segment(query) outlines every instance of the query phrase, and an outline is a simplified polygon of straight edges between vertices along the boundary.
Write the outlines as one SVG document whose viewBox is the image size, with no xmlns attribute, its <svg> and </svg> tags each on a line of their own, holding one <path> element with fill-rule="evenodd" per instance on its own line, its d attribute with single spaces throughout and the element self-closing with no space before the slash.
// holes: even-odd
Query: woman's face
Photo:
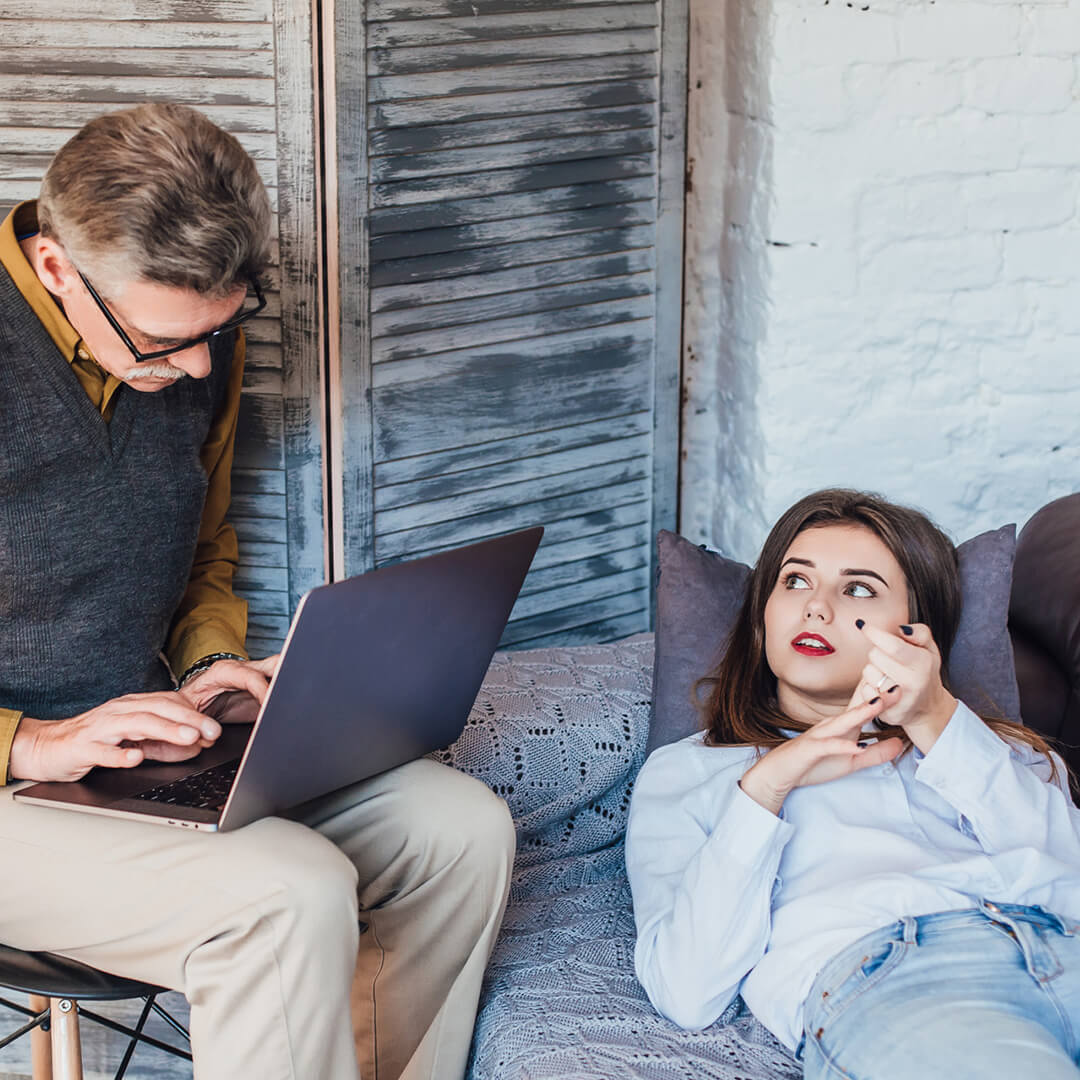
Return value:
<svg viewBox="0 0 1080 1080">
<path fill-rule="evenodd" d="M 857 524 L 814 527 L 799 534 L 788 548 L 765 608 L 765 658 L 778 683 L 778 705 L 790 716 L 811 721 L 846 708 L 866 662 L 871 643 L 856 626 L 857 618 L 895 634 L 909 619 L 907 581 L 899 565 L 884 543 L 870 530 Z"/>
</svg>

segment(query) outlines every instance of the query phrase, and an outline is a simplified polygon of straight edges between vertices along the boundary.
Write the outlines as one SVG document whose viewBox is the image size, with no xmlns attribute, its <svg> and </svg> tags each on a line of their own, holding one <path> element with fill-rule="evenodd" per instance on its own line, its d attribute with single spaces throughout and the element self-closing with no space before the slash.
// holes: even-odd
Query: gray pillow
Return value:
<svg viewBox="0 0 1080 1080">
<path fill-rule="evenodd" d="M 659 568 L 652 710 L 647 752 L 684 737 L 701 727 L 692 700 L 693 683 L 717 664 L 743 598 L 749 568 L 667 531 L 658 533 Z M 1015 524 L 978 535 L 958 546 L 961 587 L 964 601 L 960 624 L 949 664 L 953 692 L 976 711 L 1020 721 L 1020 703 L 1007 620 L 1015 544 Z"/>
</svg>

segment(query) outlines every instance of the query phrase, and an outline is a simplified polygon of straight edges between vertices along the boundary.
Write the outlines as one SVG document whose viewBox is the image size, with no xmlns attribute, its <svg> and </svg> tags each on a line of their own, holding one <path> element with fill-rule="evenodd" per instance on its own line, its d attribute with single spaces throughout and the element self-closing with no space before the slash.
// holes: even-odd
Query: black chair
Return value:
<svg viewBox="0 0 1080 1080">
<path fill-rule="evenodd" d="M 83 1080 L 79 1016 L 129 1036 L 129 1043 L 115 1075 L 116 1080 L 122 1080 L 137 1044 L 143 1042 L 188 1061 L 192 1061 L 191 1052 L 168 1044 L 143 1033 L 143 1028 L 151 1012 L 155 1012 L 190 1044 L 189 1032 L 156 1002 L 156 997 L 164 988 L 107 974 L 85 965 L 47 952 L 26 952 L 0 945 L 0 987 L 30 995 L 30 1008 L 0 997 L 0 1003 L 31 1018 L 26 1024 L 0 1041 L 0 1049 L 29 1032 L 32 1039 L 33 1080 Z M 80 1006 L 79 1002 L 123 1000 L 141 998 L 144 1006 L 135 1027 L 131 1028 Z"/>
</svg>

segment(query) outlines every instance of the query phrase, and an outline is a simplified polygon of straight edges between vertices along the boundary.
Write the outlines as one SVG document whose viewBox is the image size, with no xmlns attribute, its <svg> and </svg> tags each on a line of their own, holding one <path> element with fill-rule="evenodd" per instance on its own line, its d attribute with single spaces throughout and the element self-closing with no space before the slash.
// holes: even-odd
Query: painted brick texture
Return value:
<svg viewBox="0 0 1080 1080">
<path fill-rule="evenodd" d="M 805 491 L 832 484 L 866 487 L 926 509 L 957 539 L 1010 520 L 1021 523 L 1049 499 L 1080 488 L 1080 2 L 892 0 L 847 3 L 843 0 L 695 0 L 692 10 L 686 353 L 681 528 L 690 537 L 751 559 L 775 515 Z"/>
</svg>

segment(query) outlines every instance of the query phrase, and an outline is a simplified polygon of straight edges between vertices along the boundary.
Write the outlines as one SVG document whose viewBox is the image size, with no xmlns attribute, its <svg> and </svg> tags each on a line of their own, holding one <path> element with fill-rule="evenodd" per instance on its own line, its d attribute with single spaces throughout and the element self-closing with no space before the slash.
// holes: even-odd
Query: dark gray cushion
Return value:
<svg viewBox="0 0 1080 1080">
<path fill-rule="evenodd" d="M 647 751 L 685 737 L 701 726 L 692 699 L 693 683 L 717 663 L 741 603 L 750 568 L 700 547 L 671 532 L 661 531 L 658 536 L 659 568 L 652 712 Z M 1019 697 L 1007 620 L 1015 543 L 1014 524 L 975 536 L 958 547 L 964 607 L 950 663 L 953 692 L 977 711 L 1020 720 Z"/>
</svg>

